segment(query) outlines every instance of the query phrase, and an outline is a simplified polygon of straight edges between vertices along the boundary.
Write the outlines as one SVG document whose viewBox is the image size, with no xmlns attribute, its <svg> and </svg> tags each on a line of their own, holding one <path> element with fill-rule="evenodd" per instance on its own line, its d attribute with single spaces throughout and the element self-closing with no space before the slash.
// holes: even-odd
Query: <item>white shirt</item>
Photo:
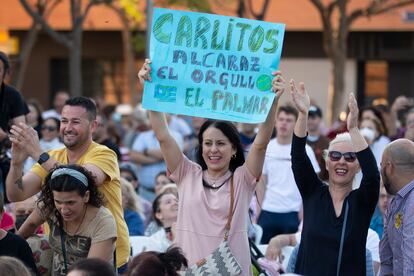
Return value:
<svg viewBox="0 0 414 276">
<path fill-rule="evenodd" d="M 155 177 L 158 173 L 162 171 L 166 171 L 166 165 L 164 161 L 160 161 L 159 163 L 140 165 L 139 170 L 138 176 L 140 184 L 145 187 L 149 188 L 153 188 L 155 181 Z M 154 130 L 150 130 L 141 133 L 135 140 L 132 147 L 132 151 L 143 153 L 146 148 L 148 150 L 153 149 L 160 149 L 159 143 L 155 136 Z M 170 132 L 179 146 L 182 151 L 183 145 L 183 139 L 181 135 L 176 132 L 171 130 Z"/>
<path fill-rule="evenodd" d="M 382 157 L 383 152 L 386 146 L 390 143 L 390 139 L 387 137 L 383 135 L 379 137 L 379 139 L 374 142 L 370 147 L 372 151 L 377 162 L 377 163 L 378 168 L 382 167 L 380 165 Z"/>
<path fill-rule="evenodd" d="M 154 242 L 158 243 L 160 253 L 161 252 L 166 252 L 166 251 L 172 244 L 172 243 L 167 237 L 166 232 L 164 228 L 162 228 L 149 237 L 154 240 Z"/>
<path fill-rule="evenodd" d="M 368 232 L 366 246 L 366 248 L 370 250 L 373 262 L 377 262 L 380 263 L 379 250 L 379 244 L 380 240 L 378 235 L 375 231 L 370 228 L 369 227 Z"/>
<path fill-rule="evenodd" d="M 273 138 L 268 144 L 263 169 L 263 174 L 267 180 L 267 186 L 262 209 L 269 212 L 280 213 L 297 212 L 301 209 L 302 201 L 301 196 L 295 182 L 291 166 L 291 144 L 282 145 L 277 142 L 277 138 Z M 311 147 L 306 144 L 306 151 L 316 173 L 320 173 L 320 168 Z"/>
<path fill-rule="evenodd" d="M 178 117 L 174 115 L 170 115 L 170 121 L 168 125 L 169 129 L 177 132 L 181 134 L 183 137 L 184 138 L 191 135 L 192 134 L 192 130 L 191 128 L 186 121 L 182 118 Z"/>
</svg>

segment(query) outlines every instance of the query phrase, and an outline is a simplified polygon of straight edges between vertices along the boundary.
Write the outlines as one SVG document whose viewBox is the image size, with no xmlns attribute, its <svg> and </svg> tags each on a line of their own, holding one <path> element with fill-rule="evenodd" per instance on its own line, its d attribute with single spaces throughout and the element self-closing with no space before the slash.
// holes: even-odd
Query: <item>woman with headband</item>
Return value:
<svg viewBox="0 0 414 276">
<path fill-rule="evenodd" d="M 56 168 L 49 173 L 42 188 L 42 192 L 35 210 L 28 218 L 19 230 L 19 234 L 26 238 L 32 235 L 37 227 L 46 221 L 50 229 L 49 240 L 53 253 L 52 275 L 65 275 L 72 264 L 81 259 L 88 258 L 100 258 L 113 264 L 116 235 L 116 223 L 109 210 L 103 207 L 102 197 L 97 190 L 94 180 L 90 173 L 82 167 L 77 165 L 64 165 Z"/>
</svg>

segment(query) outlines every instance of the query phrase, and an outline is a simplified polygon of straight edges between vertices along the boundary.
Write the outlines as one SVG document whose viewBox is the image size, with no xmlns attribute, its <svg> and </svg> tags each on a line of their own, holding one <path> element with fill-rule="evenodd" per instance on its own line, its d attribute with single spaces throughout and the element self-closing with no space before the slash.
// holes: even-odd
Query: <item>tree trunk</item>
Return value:
<svg viewBox="0 0 414 276">
<path fill-rule="evenodd" d="M 331 111 L 331 113 L 328 112 L 328 119 L 331 124 L 336 121 L 341 111 L 345 110 L 346 106 L 344 102 L 345 86 L 344 80 L 345 76 L 346 58 L 346 51 L 342 52 L 343 51 L 337 51 L 331 59 L 331 86 L 329 90 L 328 107 L 328 111 Z"/>
<path fill-rule="evenodd" d="M 15 87 L 20 91 L 22 90 L 23 84 L 25 78 L 25 74 L 29 64 L 29 60 L 30 54 L 37 40 L 37 36 L 39 32 L 39 30 L 36 22 L 34 20 L 30 29 L 25 38 L 22 49 L 21 49 L 20 53 L 14 74 L 13 73 L 13 78 L 12 82 Z"/>
<path fill-rule="evenodd" d="M 126 76 L 127 80 L 127 93 L 129 93 L 130 97 L 131 104 L 135 105 L 138 104 L 138 95 L 136 90 L 135 63 L 135 55 L 134 50 L 132 45 L 131 32 L 129 27 L 129 23 L 128 19 L 123 11 L 120 11 L 119 13 L 123 24 L 122 33 L 123 46 L 124 66 L 124 72 Z"/>
<path fill-rule="evenodd" d="M 72 44 L 68 51 L 70 51 L 69 56 L 69 67 L 70 89 L 70 93 L 72 97 L 77 96 L 83 96 L 82 89 L 82 58 L 81 54 L 82 50 L 82 27 L 72 30 Z"/>
</svg>

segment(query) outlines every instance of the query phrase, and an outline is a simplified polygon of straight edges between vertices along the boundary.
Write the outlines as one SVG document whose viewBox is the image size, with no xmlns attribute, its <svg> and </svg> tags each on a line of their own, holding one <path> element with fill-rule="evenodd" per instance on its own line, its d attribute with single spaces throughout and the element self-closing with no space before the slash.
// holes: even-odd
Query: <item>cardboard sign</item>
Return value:
<svg viewBox="0 0 414 276">
<path fill-rule="evenodd" d="M 143 108 L 163 112 L 216 119 L 250 123 L 258 123 L 265 121 L 275 95 L 271 90 L 272 72 L 278 68 L 282 48 L 284 33 L 284 24 L 278 24 L 240 18 L 208 14 L 156 8 L 153 15 L 150 46 L 151 72 L 152 82 L 145 82 Z"/>
</svg>

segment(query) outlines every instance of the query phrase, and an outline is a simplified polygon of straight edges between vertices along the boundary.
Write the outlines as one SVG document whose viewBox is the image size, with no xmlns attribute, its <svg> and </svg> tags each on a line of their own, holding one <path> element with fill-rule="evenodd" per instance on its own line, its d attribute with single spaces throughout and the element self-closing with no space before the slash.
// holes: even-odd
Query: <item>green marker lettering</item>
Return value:
<svg viewBox="0 0 414 276">
<path fill-rule="evenodd" d="M 217 41 L 219 33 L 220 21 L 215 19 L 213 28 L 212 41 L 211 48 L 217 50 L 222 50 L 223 48 L 223 38 L 218 44 Z"/>
<path fill-rule="evenodd" d="M 191 47 L 192 41 L 192 26 L 190 18 L 187 16 L 182 16 L 178 24 L 176 36 L 175 41 L 175 45 L 178 46 L 182 46 L 183 40 L 184 38 L 186 41 L 186 47 Z"/>
<path fill-rule="evenodd" d="M 260 48 L 263 43 L 264 39 L 264 31 L 262 27 L 261 26 L 257 26 L 252 32 L 249 38 L 248 45 L 249 43 L 249 49 L 253 52 L 257 52 Z"/>
<path fill-rule="evenodd" d="M 244 50 L 243 49 L 243 45 L 244 37 L 246 30 L 250 29 L 252 27 L 248 24 L 244 23 L 237 23 L 236 26 L 240 28 L 240 34 L 238 46 L 237 50 L 240 51 Z"/>
<path fill-rule="evenodd" d="M 167 23 L 167 22 L 172 24 L 173 20 L 173 16 L 171 13 L 167 13 L 160 16 L 159 16 L 154 24 L 153 32 L 154 36 L 159 42 L 167 44 L 170 42 L 171 37 L 171 33 L 164 33 L 162 29 L 165 23 Z"/>
<path fill-rule="evenodd" d="M 207 18 L 202 16 L 203 17 L 198 18 L 196 25 L 194 47 L 198 47 L 198 43 L 200 39 L 202 44 L 201 48 L 203 49 L 207 49 L 208 47 L 207 38 L 205 37 L 205 33 L 209 30 L 211 26 L 210 22 Z"/>
</svg>

